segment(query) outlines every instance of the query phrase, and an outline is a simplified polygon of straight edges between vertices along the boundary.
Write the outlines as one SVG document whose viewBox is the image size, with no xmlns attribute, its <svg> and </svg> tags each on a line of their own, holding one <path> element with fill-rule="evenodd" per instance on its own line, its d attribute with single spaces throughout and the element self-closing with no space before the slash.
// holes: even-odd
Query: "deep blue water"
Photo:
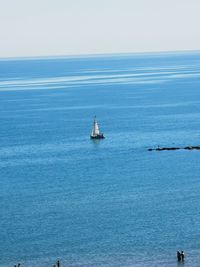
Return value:
<svg viewBox="0 0 200 267">
<path fill-rule="evenodd" d="M 173 267 L 178 266 L 176 260 L 176 251 L 184 249 L 186 256 L 184 267 L 199 267 L 200 248 L 200 151 L 174 151 L 152 152 L 147 151 L 149 147 L 200 145 L 200 53 L 167 53 L 165 54 L 151 54 L 90 57 L 5 60 L 0 60 L 0 253 L 0 267 L 8 267 L 20 262 L 25 266 L 52 266 L 58 258 L 62 261 L 62 266 L 126 266 L 148 267 L 159 266 Z M 96 114 L 106 138 L 100 141 L 91 141 L 89 137 L 94 115 Z"/>
</svg>

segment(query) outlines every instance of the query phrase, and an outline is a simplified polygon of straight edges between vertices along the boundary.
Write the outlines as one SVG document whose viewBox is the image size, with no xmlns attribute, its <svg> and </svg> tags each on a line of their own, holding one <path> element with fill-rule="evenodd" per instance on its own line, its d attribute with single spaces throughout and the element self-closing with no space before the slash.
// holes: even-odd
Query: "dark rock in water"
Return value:
<svg viewBox="0 0 200 267">
<path fill-rule="evenodd" d="M 188 147 L 184 147 L 184 149 L 189 150 L 193 149 L 192 148 L 191 146 L 186 146 Z"/>
<path fill-rule="evenodd" d="M 153 149 L 157 151 L 171 150 L 177 150 L 181 148 L 175 147 L 162 147 L 164 148 L 159 148 Z"/>
<path fill-rule="evenodd" d="M 189 150 L 195 150 L 193 149 L 198 150 L 200 150 L 200 146 L 188 146 L 183 148 L 179 147 L 163 147 L 153 148 L 149 148 L 148 151 L 163 151 L 178 150 L 182 149 Z"/>
<path fill-rule="evenodd" d="M 178 150 L 182 148 L 177 147 L 171 147 L 173 148 L 169 148 L 169 150 Z"/>
<path fill-rule="evenodd" d="M 186 146 L 188 147 L 184 147 L 184 149 L 189 150 L 194 150 L 192 149 L 200 150 L 200 146 Z"/>
</svg>

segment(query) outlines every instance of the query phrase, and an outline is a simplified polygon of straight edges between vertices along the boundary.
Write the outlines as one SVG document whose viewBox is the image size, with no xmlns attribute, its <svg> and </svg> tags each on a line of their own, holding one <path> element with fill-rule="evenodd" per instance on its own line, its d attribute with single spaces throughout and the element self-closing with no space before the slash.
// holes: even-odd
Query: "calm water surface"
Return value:
<svg viewBox="0 0 200 267">
<path fill-rule="evenodd" d="M 147 152 L 148 147 L 200 145 L 200 53 L 172 54 L 155 54 L 106 56 L 96 57 L 13 60 L 0 60 L 0 67 L 0 266 L 7 267 L 20 262 L 25 266 L 52 266 L 58 258 L 64 266 L 94 266 L 177 267 L 176 251 L 183 249 L 186 253 L 185 267 L 200 267 L 200 151 L 177 151 Z M 94 142 L 89 139 L 93 118 L 96 114 L 106 139 Z"/>
</svg>

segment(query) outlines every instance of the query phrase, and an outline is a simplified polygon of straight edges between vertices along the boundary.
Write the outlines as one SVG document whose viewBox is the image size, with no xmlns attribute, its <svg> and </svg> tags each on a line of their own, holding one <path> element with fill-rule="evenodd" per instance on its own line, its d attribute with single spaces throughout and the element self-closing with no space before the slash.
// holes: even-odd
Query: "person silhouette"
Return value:
<svg viewBox="0 0 200 267">
<path fill-rule="evenodd" d="M 177 260 L 180 261 L 181 261 L 181 254 L 178 250 L 177 252 Z"/>
<path fill-rule="evenodd" d="M 180 256 L 181 256 L 181 260 L 184 261 L 185 255 L 184 256 L 184 251 L 181 251 Z"/>
</svg>

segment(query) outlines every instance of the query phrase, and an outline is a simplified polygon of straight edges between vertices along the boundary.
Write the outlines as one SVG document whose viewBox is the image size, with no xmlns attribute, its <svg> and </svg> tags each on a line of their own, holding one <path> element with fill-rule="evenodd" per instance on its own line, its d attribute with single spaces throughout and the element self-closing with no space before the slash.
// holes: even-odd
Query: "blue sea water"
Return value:
<svg viewBox="0 0 200 267">
<path fill-rule="evenodd" d="M 115 266 L 156 267 L 160 266 L 173 267 L 179 266 L 176 260 L 176 250 L 184 250 L 186 254 L 185 267 L 199 267 L 200 248 L 200 151 L 176 151 L 148 152 L 148 148 L 160 146 L 177 146 L 200 145 L 200 52 L 192 53 L 168 53 L 102 56 L 94 57 L 72 57 L 5 60 L 0 60 L 0 267 L 12 266 L 18 262 L 25 266 L 52 266 L 59 258 L 63 266 Z M 94 115 L 96 115 L 106 139 L 92 142 L 89 137 Z"/>
</svg>

